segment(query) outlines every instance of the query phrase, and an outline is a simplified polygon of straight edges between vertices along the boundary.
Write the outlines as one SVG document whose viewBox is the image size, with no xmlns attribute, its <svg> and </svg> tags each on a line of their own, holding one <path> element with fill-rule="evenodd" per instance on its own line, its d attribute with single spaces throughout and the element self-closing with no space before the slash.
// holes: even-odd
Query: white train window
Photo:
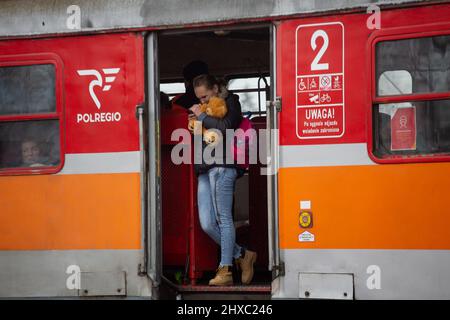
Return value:
<svg viewBox="0 0 450 320">
<path fill-rule="evenodd" d="M 381 74 L 378 81 L 378 95 L 382 96 L 391 95 L 397 95 L 412 94 L 412 76 L 408 71 L 404 70 L 395 70 L 393 71 L 386 71 Z"/>
<path fill-rule="evenodd" d="M 267 84 L 270 84 L 270 77 L 246 77 L 244 78 L 233 78 L 228 81 L 228 89 L 239 96 L 241 105 L 242 113 L 265 114 L 266 110 L 266 101 L 268 98 L 266 95 Z M 160 83 L 160 90 L 169 96 L 170 99 L 184 92 L 185 90 L 184 83 L 178 82 L 180 83 Z"/>
</svg>

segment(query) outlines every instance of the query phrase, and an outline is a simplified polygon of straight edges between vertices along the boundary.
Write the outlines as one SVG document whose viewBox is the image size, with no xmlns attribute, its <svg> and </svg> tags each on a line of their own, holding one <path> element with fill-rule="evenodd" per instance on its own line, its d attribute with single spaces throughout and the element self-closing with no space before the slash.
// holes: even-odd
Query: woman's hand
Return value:
<svg viewBox="0 0 450 320">
<path fill-rule="evenodd" d="M 196 117 L 197 117 L 202 113 L 200 107 L 200 105 L 198 104 L 196 104 L 192 106 L 189 110 L 193 112 Z"/>
</svg>

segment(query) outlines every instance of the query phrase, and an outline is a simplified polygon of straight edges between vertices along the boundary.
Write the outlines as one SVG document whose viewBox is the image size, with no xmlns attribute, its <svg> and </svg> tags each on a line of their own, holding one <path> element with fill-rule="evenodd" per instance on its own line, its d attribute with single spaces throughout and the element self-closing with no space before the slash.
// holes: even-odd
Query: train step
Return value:
<svg viewBox="0 0 450 320">
<path fill-rule="evenodd" d="M 271 296 L 271 286 L 268 284 L 257 284 L 253 285 L 243 285 L 223 286 L 193 285 L 186 285 L 178 286 L 178 289 L 176 293 L 176 299 L 183 300 L 270 300 Z"/>
<path fill-rule="evenodd" d="M 176 286 L 178 292 L 182 292 L 184 293 L 189 292 L 193 293 L 198 292 L 207 292 L 211 293 L 218 292 L 224 293 L 237 292 L 258 293 L 265 294 L 263 293 L 270 294 L 271 290 L 270 284 L 256 284 L 252 285 L 243 285 L 221 286 L 197 285 L 182 285 Z"/>
<path fill-rule="evenodd" d="M 209 286 L 206 280 L 201 280 L 195 284 L 176 284 L 163 277 L 163 284 L 160 293 L 162 299 L 179 299 L 188 300 L 192 299 L 199 300 L 205 299 L 210 300 L 225 300 L 254 299 L 263 300 L 270 299 L 271 295 L 271 286 L 269 281 L 255 281 L 250 285 L 244 285 L 237 283 L 231 286 Z"/>
</svg>

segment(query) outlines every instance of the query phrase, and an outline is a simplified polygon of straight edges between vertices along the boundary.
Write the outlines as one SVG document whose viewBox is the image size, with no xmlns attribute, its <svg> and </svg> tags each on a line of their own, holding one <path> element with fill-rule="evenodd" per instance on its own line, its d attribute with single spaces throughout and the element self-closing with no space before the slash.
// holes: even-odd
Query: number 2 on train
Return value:
<svg viewBox="0 0 450 320">
<path fill-rule="evenodd" d="M 311 38 L 311 48 L 315 51 L 317 47 L 317 38 L 320 38 L 319 37 L 323 39 L 323 44 L 311 64 L 311 69 L 312 71 L 319 70 L 328 70 L 329 68 L 329 64 L 327 63 L 319 63 L 320 60 L 325 53 L 328 47 L 329 43 L 329 38 L 327 33 L 323 30 L 318 30 L 316 31 L 315 31 Z"/>
</svg>

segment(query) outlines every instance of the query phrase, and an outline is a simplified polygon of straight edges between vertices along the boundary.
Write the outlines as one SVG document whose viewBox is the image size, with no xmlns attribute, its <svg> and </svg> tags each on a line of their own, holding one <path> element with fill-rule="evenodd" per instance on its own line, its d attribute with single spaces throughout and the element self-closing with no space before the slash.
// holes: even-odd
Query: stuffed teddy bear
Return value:
<svg viewBox="0 0 450 320">
<path fill-rule="evenodd" d="M 227 107 L 224 99 L 217 97 L 211 97 L 207 104 L 201 104 L 200 107 L 201 112 L 205 112 L 209 116 L 222 119 L 226 115 L 227 111 Z M 213 144 L 218 142 L 219 137 L 217 133 L 212 130 L 208 130 L 202 127 L 202 132 L 204 141 L 208 144 Z M 191 132 L 195 134 L 199 134 L 201 132 L 194 132 L 195 126 L 196 118 L 191 118 L 188 123 L 188 127 Z"/>
</svg>

